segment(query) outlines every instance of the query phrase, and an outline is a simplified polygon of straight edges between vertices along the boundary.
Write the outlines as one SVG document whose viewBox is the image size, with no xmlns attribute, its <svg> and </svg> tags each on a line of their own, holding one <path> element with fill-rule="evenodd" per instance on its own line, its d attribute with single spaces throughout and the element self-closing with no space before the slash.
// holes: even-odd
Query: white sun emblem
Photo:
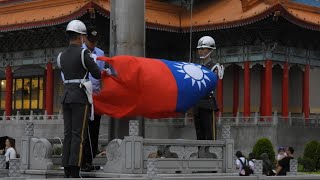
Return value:
<svg viewBox="0 0 320 180">
<path fill-rule="evenodd" d="M 207 84 L 206 84 L 205 80 L 211 81 L 210 80 L 206 74 L 210 72 L 201 68 L 201 65 L 199 65 L 188 63 L 183 62 L 181 63 L 176 63 L 175 67 L 179 68 L 178 72 L 182 73 L 186 74 L 185 75 L 184 79 L 188 79 L 191 78 L 192 84 L 193 87 L 196 82 L 200 91 L 203 84 L 205 88 Z"/>
</svg>

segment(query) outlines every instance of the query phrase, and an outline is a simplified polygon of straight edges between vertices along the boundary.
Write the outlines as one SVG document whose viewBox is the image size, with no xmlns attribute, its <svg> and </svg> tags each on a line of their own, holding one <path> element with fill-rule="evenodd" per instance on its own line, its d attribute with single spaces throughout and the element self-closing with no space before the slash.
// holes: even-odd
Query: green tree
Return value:
<svg viewBox="0 0 320 180">
<path fill-rule="evenodd" d="M 304 152 L 304 158 L 317 159 L 317 151 L 319 144 L 317 141 L 314 140 L 309 142 L 305 145 Z"/>
<path fill-rule="evenodd" d="M 315 171 L 316 169 L 320 169 L 320 143 L 314 140 L 309 142 L 305 145 L 304 151 L 302 163 L 303 166 L 305 171 Z"/>
<path fill-rule="evenodd" d="M 260 138 L 256 143 L 253 148 L 253 151 L 252 151 L 255 155 L 257 159 L 260 159 L 260 157 L 262 153 L 267 153 L 269 157 L 270 161 L 274 163 L 275 161 L 275 153 L 274 148 L 271 142 L 268 138 Z"/>
</svg>

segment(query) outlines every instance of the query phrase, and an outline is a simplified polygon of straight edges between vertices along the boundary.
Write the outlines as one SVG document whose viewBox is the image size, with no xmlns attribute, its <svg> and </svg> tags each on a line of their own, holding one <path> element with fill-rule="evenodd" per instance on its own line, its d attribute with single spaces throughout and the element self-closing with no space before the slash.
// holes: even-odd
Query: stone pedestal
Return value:
<svg viewBox="0 0 320 180">
<path fill-rule="evenodd" d="M 121 152 L 120 148 L 122 141 L 121 139 L 115 139 L 111 141 L 106 148 L 107 154 L 107 162 L 103 169 L 104 169 L 104 172 L 111 173 L 121 173 L 121 162 L 122 164 L 121 157 Z"/>
<path fill-rule="evenodd" d="M 156 164 L 157 162 L 155 158 L 149 158 L 147 162 L 147 173 L 148 177 L 153 178 L 151 177 L 156 177 L 157 175 L 157 168 Z"/>
<path fill-rule="evenodd" d="M 225 153 L 224 156 L 223 160 L 224 162 L 225 168 L 224 166 L 225 173 L 230 173 L 234 172 L 234 165 L 233 161 L 234 153 L 234 143 L 233 139 L 225 139 L 225 148 L 226 148 L 224 152 Z"/>
<path fill-rule="evenodd" d="M 21 154 L 21 166 L 20 168 L 25 170 L 30 168 L 30 148 L 31 138 L 33 137 L 34 133 L 34 123 L 32 122 L 28 122 L 26 123 L 25 132 L 25 136 L 22 137 L 21 146 L 22 149 Z"/>
<path fill-rule="evenodd" d="M 10 159 L 9 164 L 9 172 L 8 176 L 11 177 L 20 177 L 20 159 L 16 158 L 14 159 Z"/>
<path fill-rule="evenodd" d="M 0 155 L 0 169 L 5 169 L 6 165 L 5 156 L 4 155 Z"/>
<path fill-rule="evenodd" d="M 30 146 L 31 138 L 33 137 L 29 136 L 24 136 L 23 138 L 22 136 L 21 147 L 21 169 L 25 170 L 31 168 L 29 167 L 30 163 L 29 165 L 30 157 Z"/>
<path fill-rule="evenodd" d="M 30 150 L 30 157 L 29 161 L 30 163 L 29 165 L 30 169 L 39 170 L 47 170 L 52 169 L 53 164 L 51 159 L 52 150 L 52 146 L 50 142 L 46 139 L 33 138 L 31 139 Z"/>
<path fill-rule="evenodd" d="M 287 172 L 287 175 L 297 175 L 298 166 L 298 162 L 297 159 L 291 159 L 290 162 L 290 172 Z"/>
<path fill-rule="evenodd" d="M 122 166 L 122 173 L 142 173 L 143 171 L 143 139 L 142 137 L 134 136 L 128 136 L 130 137 L 125 137 L 121 144 L 121 154 L 124 156 L 121 156 Z"/>
<path fill-rule="evenodd" d="M 138 136 L 139 134 L 139 121 L 137 120 L 130 120 L 129 123 L 129 136 Z"/>
<path fill-rule="evenodd" d="M 34 134 L 34 123 L 32 122 L 27 122 L 26 125 L 25 132 L 25 136 L 33 136 Z"/>
<path fill-rule="evenodd" d="M 222 125 L 222 130 L 221 131 L 222 135 L 221 133 L 222 139 L 230 139 L 231 137 L 231 129 L 230 125 Z"/>
<path fill-rule="evenodd" d="M 263 171 L 263 161 L 261 160 L 255 160 L 254 165 L 255 165 L 255 169 L 254 174 L 258 175 L 262 175 Z"/>
<path fill-rule="evenodd" d="M 138 174 L 142 173 L 143 169 L 143 139 L 142 137 L 134 136 L 126 136 L 122 141 L 118 139 L 113 140 L 108 144 L 107 149 L 107 157 L 108 161 L 104 167 L 104 172 L 113 173 L 127 173 Z"/>
</svg>

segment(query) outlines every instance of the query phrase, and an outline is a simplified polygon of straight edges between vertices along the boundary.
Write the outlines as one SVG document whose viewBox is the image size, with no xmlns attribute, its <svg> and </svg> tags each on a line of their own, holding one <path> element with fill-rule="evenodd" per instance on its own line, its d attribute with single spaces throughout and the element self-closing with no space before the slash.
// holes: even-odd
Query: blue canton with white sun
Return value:
<svg viewBox="0 0 320 180">
<path fill-rule="evenodd" d="M 177 105 L 176 110 L 178 112 L 186 112 L 189 108 L 193 106 L 201 99 L 208 94 L 214 90 L 217 84 L 218 78 L 216 74 L 205 67 L 198 64 L 182 62 L 164 60 L 160 60 L 166 64 L 171 71 L 176 81 L 178 89 Z"/>
</svg>

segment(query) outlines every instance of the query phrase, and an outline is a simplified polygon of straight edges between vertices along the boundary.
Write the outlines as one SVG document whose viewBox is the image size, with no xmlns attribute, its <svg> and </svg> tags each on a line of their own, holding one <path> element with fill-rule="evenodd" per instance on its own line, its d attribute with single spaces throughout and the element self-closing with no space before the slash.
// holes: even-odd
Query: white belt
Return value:
<svg viewBox="0 0 320 180">
<path fill-rule="evenodd" d="M 83 83 L 89 81 L 88 79 L 72 79 L 70 80 L 66 80 L 62 81 L 65 83 L 63 84 L 72 83 Z"/>
</svg>

